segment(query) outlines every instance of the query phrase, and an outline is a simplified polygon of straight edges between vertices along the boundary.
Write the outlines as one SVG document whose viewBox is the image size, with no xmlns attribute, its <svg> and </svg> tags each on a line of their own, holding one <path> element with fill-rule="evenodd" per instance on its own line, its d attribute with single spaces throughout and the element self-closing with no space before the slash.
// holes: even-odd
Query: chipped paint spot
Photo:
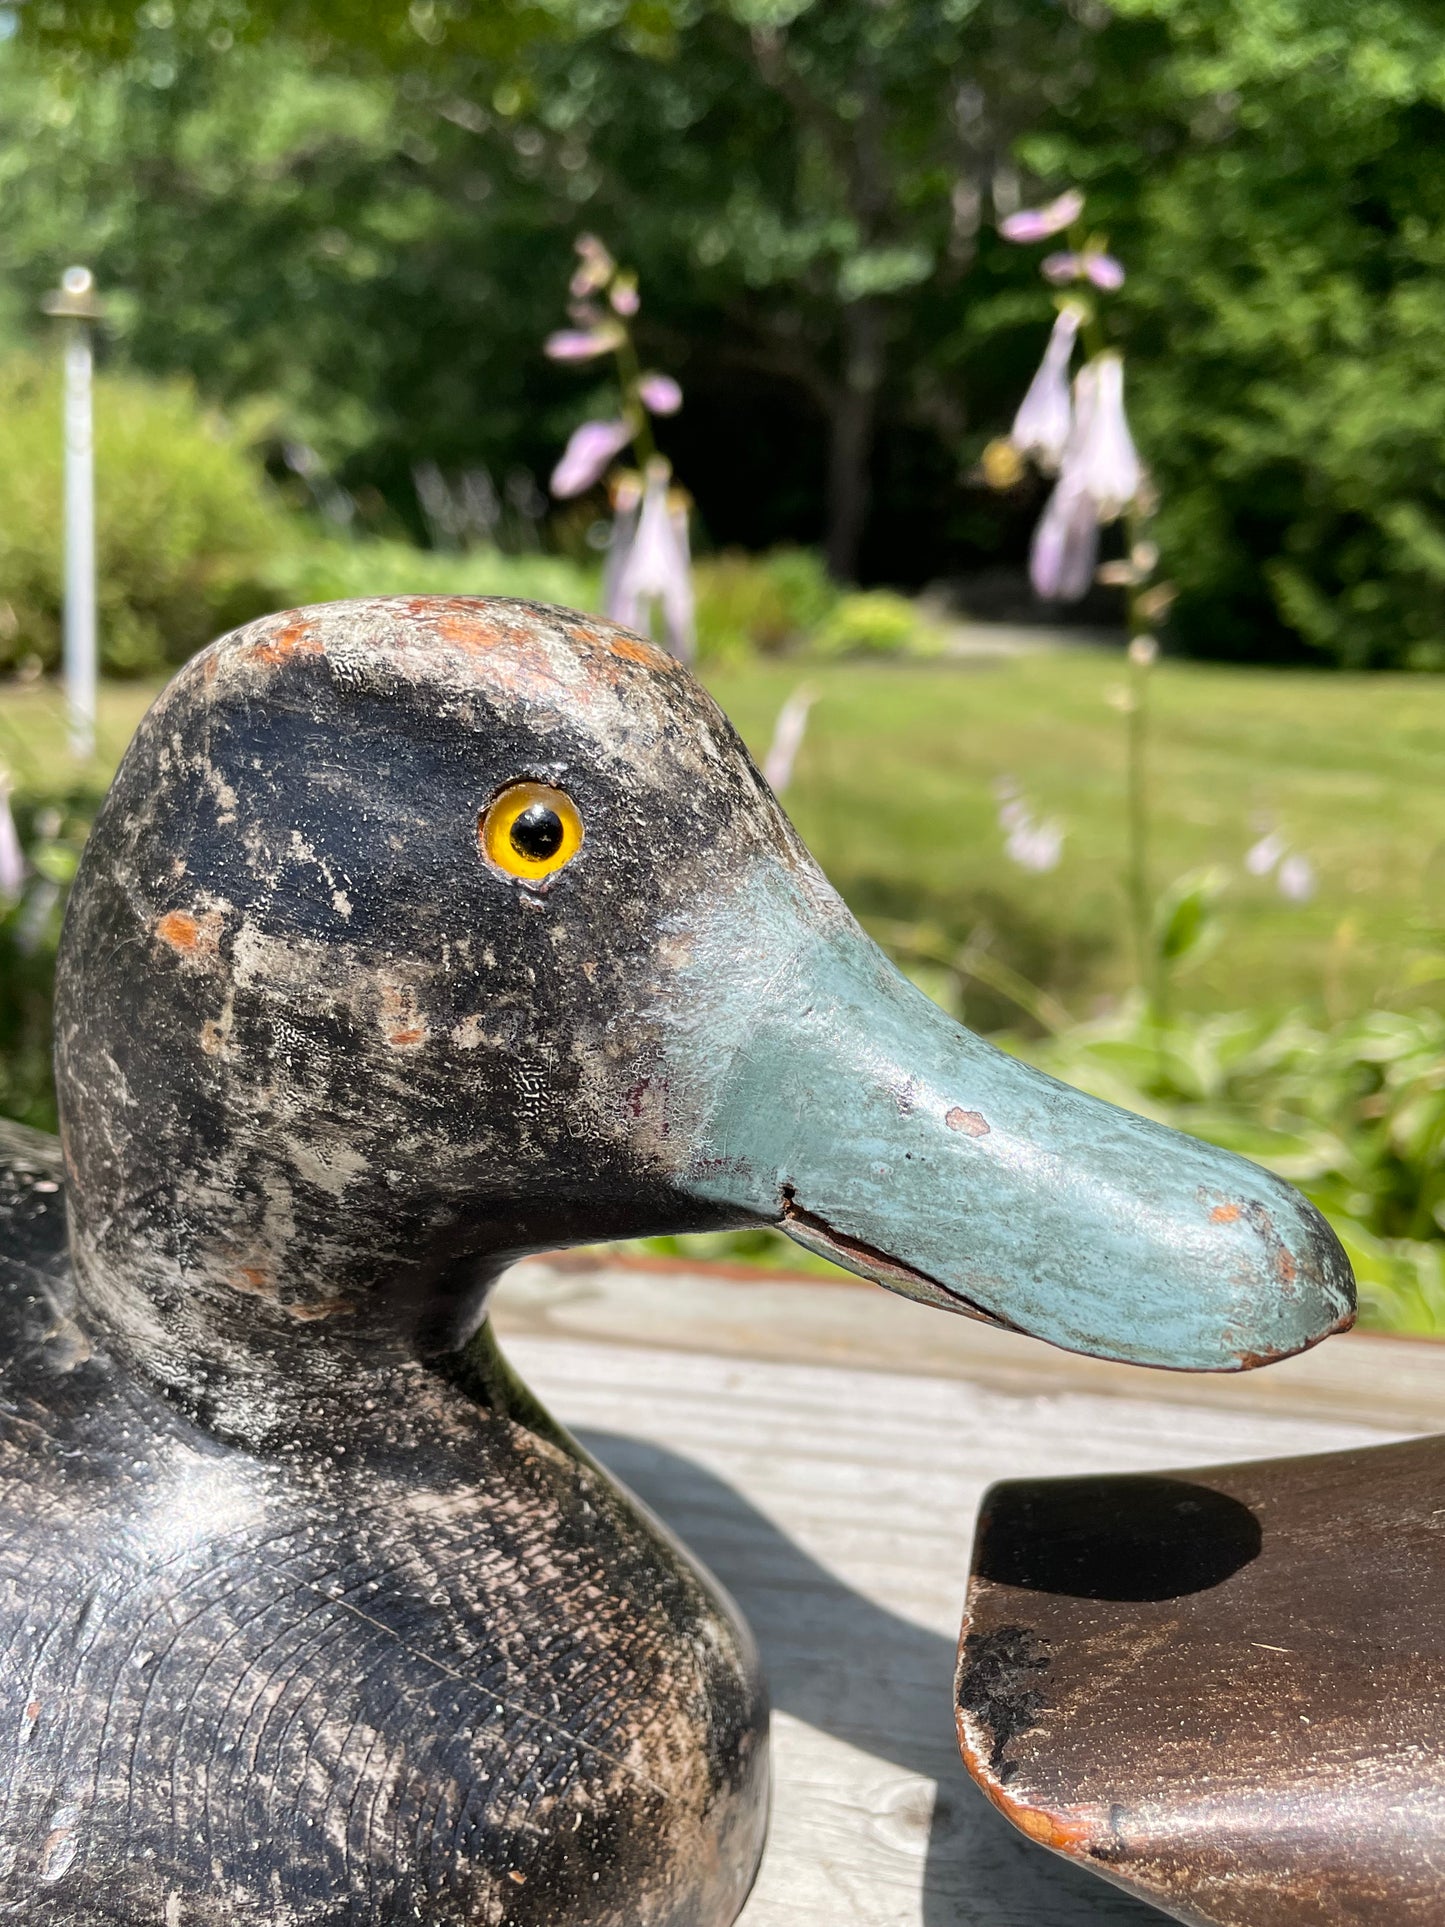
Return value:
<svg viewBox="0 0 1445 1927">
<path fill-rule="evenodd" d="M 324 655 L 324 643 L 309 619 L 297 612 L 293 611 L 274 619 L 263 628 L 259 636 L 250 645 L 248 653 L 256 660 L 271 665 L 279 665 L 295 655 Z"/>
<path fill-rule="evenodd" d="M 450 1034 L 452 1042 L 460 1049 L 470 1050 L 478 1048 L 486 1039 L 483 1017 L 479 1014 L 474 1014 L 467 1017 L 454 1027 Z"/>
<path fill-rule="evenodd" d="M 294 1321 L 305 1323 L 319 1321 L 340 1316 L 355 1310 L 354 1301 L 342 1298 L 310 1302 L 298 1302 L 283 1304 L 281 1308 Z"/>
<path fill-rule="evenodd" d="M 344 890 L 338 888 L 333 891 L 332 898 L 332 904 L 335 911 L 345 920 L 349 920 L 352 914 L 353 908 L 352 901 Z"/>
<path fill-rule="evenodd" d="M 381 1024 L 388 1046 L 398 1050 L 415 1049 L 425 1044 L 430 1034 L 429 1026 L 417 1003 L 415 994 L 411 989 L 385 985 L 381 994 Z"/>
<path fill-rule="evenodd" d="M 155 924 L 155 932 L 158 938 L 183 955 L 195 958 L 214 956 L 218 950 L 221 925 L 220 912 L 212 910 L 197 914 L 179 909 L 162 914 Z"/>
<path fill-rule="evenodd" d="M 277 1287 L 268 1270 L 260 1265 L 243 1265 L 235 1268 L 227 1279 L 234 1289 L 246 1295 L 274 1300 L 277 1296 Z"/>
<path fill-rule="evenodd" d="M 948 1128 L 965 1134 L 970 1137 L 979 1138 L 990 1134 L 992 1128 L 980 1112 L 959 1107 L 953 1107 L 946 1113 L 945 1122 Z"/>
<path fill-rule="evenodd" d="M 22 1746 L 30 1741 L 41 1714 L 41 1701 L 33 1698 L 26 1703 L 21 1724 L 19 1739 Z"/>
<path fill-rule="evenodd" d="M 1219 1224 L 1232 1223 L 1238 1221 L 1242 1214 L 1238 1206 L 1231 1203 L 1223 1203 L 1213 1208 L 1210 1213 L 1211 1222 Z"/>
<path fill-rule="evenodd" d="M 49 1830 L 42 1845 L 38 1872 L 40 1879 L 48 1884 L 58 1880 L 69 1870 L 75 1860 L 79 1849 L 78 1828 L 80 1816 L 79 1809 L 73 1806 L 63 1806 L 55 1811 L 49 1823 Z"/>
</svg>

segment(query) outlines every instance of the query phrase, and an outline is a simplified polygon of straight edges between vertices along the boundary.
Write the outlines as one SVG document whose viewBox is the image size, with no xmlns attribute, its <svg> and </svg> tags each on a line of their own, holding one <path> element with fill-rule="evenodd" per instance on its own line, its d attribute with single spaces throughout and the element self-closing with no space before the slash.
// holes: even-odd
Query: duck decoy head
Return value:
<svg viewBox="0 0 1445 1927">
<path fill-rule="evenodd" d="M 220 1328 L 232 1342 L 401 1326 L 457 1334 L 480 1315 L 483 1285 L 515 1254 L 589 1239 L 775 1224 L 804 1245 L 907 1295 L 1107 1357 L 1193 1369 L 1237 1369 L 1293 1353 L 1350 1321 L 1353 1281 L 1338 1242 L 1304 1199 L 1258 1167 L 1069 1089 L 969 1035 L 896 972 L 826 884 L 716 705 L 675 661 L 626 631 L 565 611 L 506 601 L 394 598 L 330 605 L 266 619 L 222 639 L 182 669 L 140 728 L 100 813 L 72 897 L 58 978 L 57 1055 L 77 1272 L 87 1299 L 175 1377 Z"/>
</svg>

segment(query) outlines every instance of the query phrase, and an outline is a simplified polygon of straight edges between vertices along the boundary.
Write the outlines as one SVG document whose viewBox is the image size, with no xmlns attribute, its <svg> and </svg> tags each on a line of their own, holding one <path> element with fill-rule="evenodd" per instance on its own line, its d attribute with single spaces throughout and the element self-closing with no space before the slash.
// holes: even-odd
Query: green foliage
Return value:
<svg viewBox="0 0 1445 1927">
<path fill-rule="evenodd" d="M 694 569 L 699 657 L 704 662 L 738 661 L 753 653 L 776 654 L 800 643 L 823 623 L 838 598 L 819 557 L 813 551 L 781 547 L 756 558 L 734 550 L 699 560 Z"/>
<path fill-rule="evenodd" d="M 96 382 L 97 562 L 104 667 L 126 675 L 181 661 L 218 631 L 265 609 L 271 598 L 263 577 L 270 557 L 286 538 L 287 523 L 253 460 L 214 412 L 202 408 L 188 384 L 102 374 Z M 33 655 L 50 667 L 59 659 L 63 521 L 59 374 L 55 362 L 14 355 L 0 365 L 0 672 Z"/>
<path fill-rule="evenodd" d="M 65 902 L 92 816 L 100 801 L 99 792 L 74 785 L 52 794 L 21 791 L 11 800 L 17 828 L 28 856 L 29 874 L 17 900 L 0 899 L 0 1099 L 0 1114 L 48 1131 L 56 1128 L 51 1056 L 51 1005 L 55 960 Z"/>
<path fill-rule="evenodd" d="M 507 555 L 483 547 L 458 553 L 422 551 L 405 542 L 376 540 L 352 542 L 313 537 L 301 544 L 293 530 L 291 544 L 267 560 L 266 579 L 272 591 L 272 606 L 298 605 L 376 595 L 423 594 L 513 597 L 587 610 L 597 606 L 599 574 L 556 555 Z"/>
<path fill-rule="evenodd" d="M 89 257 L 113 303 L 115 336 L 137 366 L 188 372 L 219 401 L 271 397 L 279 436 L 312 443 L 379 529 L 399 517 L 420 529 L 410 476 L 418 460 L 544 475 L 583 408 L 574 374 L 540 360 L 578 229 L 595 228 L 642 271 L 641 346 L 682 376 L 688 404 L 661 437 L 719 546 L 825 542 L 840 573 L 906 585 L 1020 562 L 1039 498 L 1027 486 L 1000 496 L 963 480 L 1022 395 L 1044 334 L 1031 250 L 1009 249 L 993 233 L 999 211 L 1077 179 L 1130 276 L 1112 304 L 1140 440 L 1161 484 L 1164 563 L 1180 588 L 1173 637 L 1196 653 L 1428 667 L 1445 665 L 1445 179 L 1425 162 L 1445 136 L 1445 92 L 1435 0 L 1140 0 L 1046 8 L 1005 0 L 611 0 L 524 0 L 361 9 L 347 0 L 198 0 L 140 8 L 46 0 L 0 50 L 0 327 L 33 328 L 36 300 L 68 258 Z"/>
<path fill-rule="evenodd" d="M 1216 912 L 1226 884 L 1226 876 L 1216 865 L 1183 876 L 1162 893 L 1155 907 L 1153 935 L 1160 961 L 1167 971 L 1205 950 L 1218 937 L 1219 927 Z"/>
<path fill-rule="evenodd" d="M 866 656 L 879 657 L 936 654 L 939 645 L 936 627 L 922 614 L 917 605 L 901 595 L 886 591 L 867 591 L 842 595 L 813 638 L 813 648 L 823 656 Z"/>
<path fill-rule="evenodd" d="M 1023 1048 L 1032 1061 L 1072 1084 L 1253 1158 L 1300 1186 L 1328 1216 L 1351 1258 L 1360 1284 L 1365 1323 L 1386 1328 L 1445 1335 L 1445 1018 L 1438 1010 L 1371 1010 L 1329 1026 L 1302 1010 L 1277 1018 L 1238 1012 L 1176 1020 L 1159 1030 L 1136 1007 L 1123 1014 Z"/>
</svg>

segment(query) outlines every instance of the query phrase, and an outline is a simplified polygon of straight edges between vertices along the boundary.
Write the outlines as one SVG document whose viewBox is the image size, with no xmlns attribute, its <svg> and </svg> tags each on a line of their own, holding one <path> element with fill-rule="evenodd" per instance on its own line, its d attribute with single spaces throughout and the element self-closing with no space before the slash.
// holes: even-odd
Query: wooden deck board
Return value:
<svg viewBox="0 0 1445 1927">
<path fill-rule="evenodd" d="M 985 1485 L 1004 1476 L 1179 1466 L 1377 1441 L 1430 1427 L 1435 1357 L 1430 1347 L 1335 1340 L 1346 1357 L 1325 1371 L 1309 1360 L 1232 1382 L 1101 1368 L 972 1327 L 963 1350 L 944 1337 L 965 1323 L 869 1292 L 809 1283 L 758 1286 L 681 1273 L 588 1273 L 535 1265 L 519 1269 L 500 1292 L 496 1322 L 508 1354 L 549 1406 L 706 1561 L 739 1600 L 759 1639 L 774 1698 L 774 1808 L 769 1850 L 742 1927 L 1145 1927 L 1164 1918 L 1022 1840 L 971 1788 L 953 1745 L 950 1681 L 974 1516 Z M 901 1314 L 917 1349 L 875 1314 Z M 1293 1371 L 1298 1392 L 1262 1388 Z"/>
</svg>

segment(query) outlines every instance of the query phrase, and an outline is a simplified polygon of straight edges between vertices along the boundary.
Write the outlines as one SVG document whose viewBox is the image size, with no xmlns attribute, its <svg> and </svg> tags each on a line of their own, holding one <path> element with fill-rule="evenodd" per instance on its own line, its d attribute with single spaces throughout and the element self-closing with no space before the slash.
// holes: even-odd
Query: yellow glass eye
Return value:
<svg viewBox="0 0 1445 1927">
<path fill-rule="evenodd" d="M 584 834 L 582 819 L 570 798 L 563 791 L 537 782 L 523 781 L 508 786 L 488 805 L 479 825 L 479 838 L 485 858 L 502 873 L 531 883 L 554 875 L 569 862 L 581 846 Z"/>
</svg>

